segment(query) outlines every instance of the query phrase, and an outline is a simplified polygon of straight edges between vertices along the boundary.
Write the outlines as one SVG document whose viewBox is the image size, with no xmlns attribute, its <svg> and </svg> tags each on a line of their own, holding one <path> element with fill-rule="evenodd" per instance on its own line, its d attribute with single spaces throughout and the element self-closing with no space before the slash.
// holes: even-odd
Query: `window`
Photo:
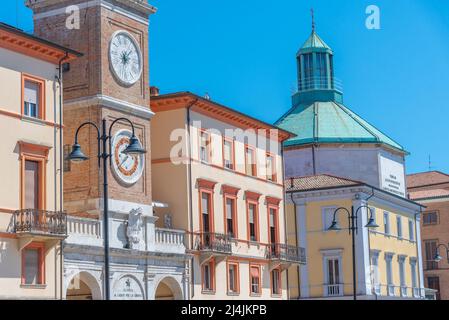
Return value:
<svg viewBox="0 0 449 320">
<path fill-rule="evenodd" d="M 255 202 L 248 202 L 247 206 L 248 216 L 248 221 L 249 227 L 248 225 L 249 233 L 249 240 L 252 241 L 258 241 L 258 204 Z"/>
<path fill-rule="evenodd" d="M 427 284 L 428 288 L 438 291 L 436 293 L 436 299 L 439 300 L 441 299 L 440 292 L 440 286 L 439 277 L 437 276 L 430 276 L 432 277 L 427 277 Z"/>
<path fill-rule="evenodd" d="M 392 265 L 392 254 L 386 253 L 388 254 L 385 254 L 386 265 L 387 281 L 387 287 L 388 295 L 394 295 L 394 286 L 393 282 Z"/>
<path fill-rule="evenodd" d="M 45 192 L 46 188 L 46 165 L 48 158 L 49 148 L 41 146 L 27 143 L 28 142 L 19 141 L 20 151 L 21 166 L 20 179 L 20 203 L 21 209 L 37 209 L 44 210 L 46 206 Z"/>
<path fill-rule="evenodd" d="M 266 158 L 266 170 L 267 180 L 274 182 L 276 181 L 275 163 L 275 159 L 273 155 L 267 153 Z"/>
<path fill-rule="evenodd" d="M 27 285 L 41 285 L 45 283 L 45 278 L 44 276 L 45 272 L 44 249 L 44 245 L 40 243 L 32 243 L 22 250 L 22 284 Z"/>
<path fill-rule="evenodd" d="M 36 161 L 25 160 L 25 209 L 39 209 L 39 200 L 41 191 L 39 184 L 40 179 L 39 178 L 39 168 L 40 164 Z"/>
<path fill-rule="evenodd" d="M 251 265 L 250 268 L 250 294 L 253 295 L 258 295 L 261 293 L 261 289 L 260 285 L 261 281 L 260 274 L 260 266 L 255 266 Z"/>
<path fill-rule="evenodd" d="M 245 162 L 246 174 L 252 176 L 256 176 L 257 174 L 256 165 L 256 161 L 255 150 L 252 148 L 248 146 L 246 146 L 245 149 Z"/>
<path fill-rule="evenodd" d="M 238 263 L 228 263 L 228 293 L 233 294 L 239 293 L 240 288 L 239 287 L 239 267 Z"/>
<path fill-rule="evenodd" d="M 274 295 L 280 295 L 282 294 L 281 289 L 281 274 L 280 269 L 273 269 L 271 273 L 271 294 Z"/>
<path fill-rule="evenodd" d="M 278 208 L 273 207 L 269 207 L 268 212 L 269 210 L 269 216 L 268 220 L 269 224 L 269 242 L 271 246 L 271 252 L 276 256 L 277 256 L 278 252 L 277 253 L 278 233 L 278 229 L 277 231 L 278 225 Z"/>
<path fill-rule="evenodd" d="M 64 145 L 64 156 L 63 171 L 66 172 L 70 172 L 71 170 L 71 162 L 68 158 L 72 150 L 72 146 L 70 145 Z"/>
<path fill-rule="evenodd" d="M 210 160 L 211 150 L 210 146 L 211 142 L 210 135 L 209 133 L 205 131 L 201 131 L 200 134 L 200 161 L 205 162 L 209 162 Z"/>
<path fill-rule="evenodd" d="M 437 250 L 437 241 L 435 240 L 426 240 L 428 241 L 424 241 L 426 261 L 426 269 L 429 270 L 438 269 L 438 262 L 435 261 L 435 257 Z"/>
<path fill-rule="evenodd" d="M 224 138 L 223 143 L 223 165 L 225 168 L 233 170 L 234 168 L 234 141 L 226 138 Z"/>
<path fill-rule="evenodd" d="M 201 215 L 200 219 L 201 223 L 201 240 L 203 248 L 208 248 L 212 243 L 213 232 L 212 201 L 212 193 L 208 191 L 200 190 L 200 197 L 201 201 L 200 208 Z"/>
<path fill-rule="evenodd" d="M 340 273 L 340 257 L 325 257 L 325 269 L 326 267 L 325 273 L 327 277 L 326 290 L 325 294 L 328 296 L 339 296 L 343 294 L 343 288 L 341 284 Z"/>
<path fill-rule="evenodd" d="M 237 237 L 236 230 L 237 217 L 236 214 L 236 202 L 235 198 L 232 198 L 228 196 L 225 196 L 225 200 L 226 220 L 226 234 L 227 234 L 232 238 L 233 238 Z"/>
<path fill-rule="evenodd" d="M 436 212 L 427 212 L 423 214 L 423 225 L 433 225 L 438 224 L 438 213 Z"/>
<path fill-rule="evenodd" d="M 211 260 L 203 265 L 202 270 L 202 286 L 203 292 L 210 292 L 214 291 L 214 281 L 215 265 L 213 260 Z"/>
<path fill-rule="evenodd" d="M 396 218 L 397 232 L 397 236 L 400 238 L 402 238 L 402 220 L 400 216 L 397 216 Z"/>
<path fill-rule="evenodd" d="M 45 80 L 26 75 L 22 75 L 22 114 L 29 117 L 37 118 L 41 119 L 45 119 Z"/>
<path fill-rule="evenodd" d="M 322 224 L 323 232 L 327 232 L 329 227 L 331 226 L 334 218 L 334 213 L 336 209 L 336 207 L 324 207 L 320 210 L 322 210 Z M 339 221 L 339 217 L 337 214 L 335 217 L 337 221 Z"/>
<path fill-rule="evenodd" d="M 313 53 L 303 54 L 304 68 L 304 88 L 305 90 L 312 89 L 314 88 L 313 83 L 313 76 L 314 78 L 313 71 Z"/>
<path fill-rule="evenodd" d="M 303 89 L 302 82 L 301 80 L 303 79 L 302 74 L 302 66 L 301 57 L 300 55 L 297 59 L 298 73 L 297 80 L 298 78 L 298 87 L 299 91 L 302 91 Z"/>
<path fill-rule="evenodd" d="M 384 233 L 388 235 L 390 234 L 390 229 L 389 214 L 388 212 L 384 212 L 383 216 L 384 222 Z"/>
<path fill-rule="evenodd" d="M 409 240 L 411 241 L 415 241 L 414 230 L 414 224 L 412 220 L 409 220 L 408 222 L 409 236 Z"/>
<path fill-rule="evenodd" d="M 316 53 L 317 65 L 317 74 L 319 86 L 319 88 L 327 88 L 327 63 L 326 58 L 327 54 L 325 53 Z"/>
</svg>

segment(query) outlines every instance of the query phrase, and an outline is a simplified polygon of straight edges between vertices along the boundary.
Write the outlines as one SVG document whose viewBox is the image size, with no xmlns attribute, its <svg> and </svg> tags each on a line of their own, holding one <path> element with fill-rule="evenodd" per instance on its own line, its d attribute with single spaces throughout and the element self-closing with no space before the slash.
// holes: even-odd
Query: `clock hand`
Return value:
<svg viewBox="0 0 449 320">
<path fill-rule="evenodd" d="M 126 155 L 125 159 L 120 163 L 119 167 L 121 167 L 125 161 L 129 158 L 129 155 Z"/>
</svg>

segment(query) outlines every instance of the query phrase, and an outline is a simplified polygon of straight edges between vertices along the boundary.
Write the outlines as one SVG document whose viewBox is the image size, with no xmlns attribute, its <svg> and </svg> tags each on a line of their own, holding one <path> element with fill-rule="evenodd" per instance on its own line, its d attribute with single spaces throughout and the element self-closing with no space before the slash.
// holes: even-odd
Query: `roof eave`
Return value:
<svg viewBox="0 0 449 320">
<path fill-rule="evenodd" d="M 173 98 L 184 97 L 190 97 L 193 101 L 196 100 L 200 101 L 204 103 L 211 104 L 217 106 L 237 115 L 245 117 L 259 124 L 263 127 L 267 127 L 272 129 L 277 130 L 284 136 L 280 141 L 283 142 L 296 136 L 296 134 L 276 126 L 255 118 L 231 108 L 223 105 L 214 101 L 210 100 L 195 94 L 189 91 L 183 91 L 179 92 L 171 93 L 151 97 L 150 100 L 155 101 Z"/>
</svg>

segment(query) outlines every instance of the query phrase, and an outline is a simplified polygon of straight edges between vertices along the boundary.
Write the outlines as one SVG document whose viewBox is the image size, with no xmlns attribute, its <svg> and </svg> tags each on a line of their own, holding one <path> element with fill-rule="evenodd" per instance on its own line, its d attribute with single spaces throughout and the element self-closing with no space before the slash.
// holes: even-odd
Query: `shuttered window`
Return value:
<svg viewBox="0 0 449 320">
<path fill-rule="evenodd" d="M 39 209 L 39 164 L 38 162 L 26 160 L 25 163 L 25 209 Z"/>
</svg>

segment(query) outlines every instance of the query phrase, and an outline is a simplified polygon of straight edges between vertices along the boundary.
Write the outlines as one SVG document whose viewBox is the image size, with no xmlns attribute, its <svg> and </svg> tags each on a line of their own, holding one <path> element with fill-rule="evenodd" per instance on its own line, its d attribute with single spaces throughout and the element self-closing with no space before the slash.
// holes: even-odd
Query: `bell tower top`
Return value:
<svg viewBox="0 0 449 320">
<path fill-rule="evenodd" d="M 145 0 L 75 0 L 26 0 L 25 3 L 26 6 L 32 9 L 35 14 L 38 13 L 47 12 L 51 10 L 56 10 L 62 8 L 66 8 L 70 6 L 77 6 L 81 9 L 87 6 L 98 5 L 105 6 L 110 6 L 118 8 L 125 8 L 143 16 L 143 17 L 147 17 L 152 14 L 156 12 L 156 8 L 151 5 Z"/>
<path fill-rule="evenodd" d="M 318 101 L 331 101 L 342 102 L 342 93 L 334 76 L 333 51 L 316 33 L 316 27 L 314 11 L 311 8 L 312 24 L 312 31 L 309 37 L 298 51 L 297 56 L 298 92 L 293 96 L 294 104 L 303 103 L 308 103 Z"/>
<path fill-rule="evenodd" d="M 41 37 L 80 52 L 84 54 L 83 58 L 73 62 L 69 71 L 64 74 L 64 96 L 65 104 L 69 105 L 73 102 L 99 100 L 119 109 L 136 110 L 137 114 L 142 114 L 142 109 L 149 109 L 149 101 L 150 97 L 149 88 L 149 18 L 151 14 L 156 13 L 156 9 L 145 0 L 27 0 L 26 5 L 33 10 L 33 18 L 35 26 L 35 34 Z M 147 112 L 143 110 L 143 116 L 151 116 Z"/>
</svg>

